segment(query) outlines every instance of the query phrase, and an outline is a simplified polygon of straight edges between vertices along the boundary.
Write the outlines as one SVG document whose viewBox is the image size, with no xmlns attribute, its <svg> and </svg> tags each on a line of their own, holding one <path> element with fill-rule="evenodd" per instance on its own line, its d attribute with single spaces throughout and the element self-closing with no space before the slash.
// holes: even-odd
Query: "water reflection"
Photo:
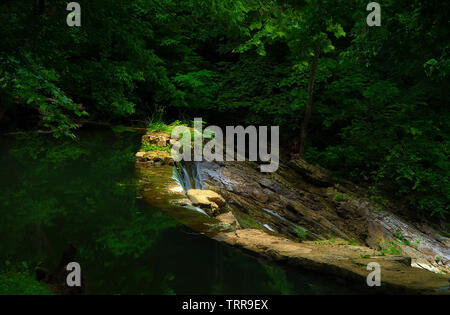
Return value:
<svg viewBox="0 0 450 315">
<path fill-rule="evenodd" d="M 329 284 L 269 265 L 230 247 L 218 243 L 183 226 L 174 219 L 137 198 L 134 177 L 134 154 L 140 146 L 140 135 L 120 130 L 90 129 L 78 131 L 78 140 L 56 139 L 48 135 L 24 135 L 1 138 L 0 221 L 0 293 L 9 293 L 2 282 L 11 281 L 16 274 L 28 274 L 29 286 L 34 286 L 34 267 L 40 266 L 49 270 L 56 270 L 65 249 L 70 243 L 77 249 L 76 260 L 80 263 L 85 281 L 84 294 L 273 294 L 332 293 L 336 290 Z"/>
</svg>

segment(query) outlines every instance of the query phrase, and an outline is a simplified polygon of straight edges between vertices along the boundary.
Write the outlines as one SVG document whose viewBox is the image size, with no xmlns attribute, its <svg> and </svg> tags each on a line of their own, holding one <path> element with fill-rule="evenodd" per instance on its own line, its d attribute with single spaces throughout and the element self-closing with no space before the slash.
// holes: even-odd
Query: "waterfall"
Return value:
<svg viewBox="0 0 450 315">
<path fill-rule="evenodd" d="M 192 170 L 192 174 L 194 182 L 194 185 L 195 189 L 202 189 L 203 187 L 203 185 L 200 170 L 200 162 L 195 162 L 191 164 Z"/>
<path fill-rule="evenodd" d="M 180 162 L 177 166 L 173 168 L 173 174 L 172 178 L 182 187 L 185 193 L 190 189 L 203 189 L 203 184 L 200 171 L 200 162 Z"/>
<path fill-rule="evenodd" d="M 186 192 L 186 190 L 183 177 L 181 173 L 179 171 L 177 167 L 173 167 L 172 177 L 176 182 L 178 185 L 182 187 L 184 192 Z"/>
<path fill-rule="evenodd" d="M 198 189 L 202 189 L 202 185 L 201 176 L 199 170 L 199 162 L 193 163 L 179 163 L 179 165 L 173 168 L 172 178 L 175 180 L 178 185 L 182 187 L 185 193 L 192 188 L 192 181 L 194 184 L 194 188 Z M 198 207 L 187 205 L 186 208 L 196 211 L 208 217 L 209 216 L 205 211 Z"/>
<path fill-rule="evenodd" d="M 203 189 L 203 184 L 202 177 L 200 171 L 200 162 L 180 162 L 177 166 L 173 168 L 173 173 L 172 177 L 183 189 L 185 193 L 190 189 L 194 188 L 197 189 Z"/>
<path fill-rule="evenodd" d="M 192 189 L 191 178 L 190 173 L 189 175 L 188 169 L 181 164 L 180 166 L 183 172 L 184 185 L 185 191 L 186 192 L 191 189 Z"/>
</svg>

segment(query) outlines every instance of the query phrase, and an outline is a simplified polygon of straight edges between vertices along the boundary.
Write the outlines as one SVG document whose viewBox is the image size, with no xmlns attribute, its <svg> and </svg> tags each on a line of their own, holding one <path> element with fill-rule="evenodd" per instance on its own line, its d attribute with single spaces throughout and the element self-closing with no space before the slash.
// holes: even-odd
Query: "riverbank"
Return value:
<svg viewBox="0 0 450 315">
<path fill-rule="evenodd" d="M 214 239 L 229 244 L 278 263 L 297 267 L 325 275 L 336 277 L 358 284 L 366 291 L 367 264 L 374 261 L 382 267 L 382 288 L 373 288 L 378 291 L 400 293 L 449 294 L 449 240 L 432 227 L 409 222 L 375 203 L 365 196 L 362 190 L 350 183 L 344 184 L 331 178 L 326 170 L 308 164 L 301 160 L 288 160 L 281 163 L 277 173 L 261 174 L 258 164 L 247 162 L 215 162 L 181 163 L 177 164 L 178 175 L 167 179 L 167 186 L 160 186 L 159 191 L 146 187 L 146 192 L 153 199 L 162 194 L 161 199 L 168 198 L 181 209 L 173 211 L 177 216 L 186 213 L 188 207 L 206 211 L 207 215 L 196 215 L 196 223 L 180 221 Z M 215 192 L 227 202 L 219 211 L 207 211 L 212 208 L 211 202 L 201 203 L 190 198 L 189 190 L 193 188 Z M 167 163 L 154 163 L 155 152 L 152 156 L 139 153 L 137 157 L 139 169 L 157 169 Z M 171 192 L 167 196 L 163 191 Z"/>
<path fill-rule="evenodd" d="M 39 293 L 34 288 L 46 286 L 44 278 L 39 285 L 37 270 L 47 270 L 52 274 L 57 271 L 66 249 L 72 244 L 78 251 L 72 261 L 80 263 L 82 276 L 85 281 L 84 294 L 138 295 L 193 294 L 261 295 L 274 294 L 331 294 L 338 291 L 332 282 L 306 274 L 298 274 L 249 255 L 238 249 L 216 241 L 180 223 L 184 219 L 203 226 L 205 221 L 196 214 L 204 215 L 183 207 L 171 208 L 165 204 L 172 200 L 161 195 L 164 178 L 172 181 L 173 167 L 151 168 L 160 172 L 144 183 L 150 190 L 152 204 L 143 198 L 135 174 L 135 152 L 140 148 L 141 134 L 117 128 L 92 127 L 76 130 L 77 141 L 64 137 L 56 139 L 53 135 L 32 133 L 6 136 L 0 136 L 0 174 L 0 203 L 2 207 L 0 214 L 0 230 L 2 249 L 0 256 L 0 286 L 4 285 L 3 294 L 22 292 Z M 179 186 L 174 184 L 175 192 L 166 192 L 173 197 Z M 177 216 L 172 215 L 176 210 Z"/>
</svg>

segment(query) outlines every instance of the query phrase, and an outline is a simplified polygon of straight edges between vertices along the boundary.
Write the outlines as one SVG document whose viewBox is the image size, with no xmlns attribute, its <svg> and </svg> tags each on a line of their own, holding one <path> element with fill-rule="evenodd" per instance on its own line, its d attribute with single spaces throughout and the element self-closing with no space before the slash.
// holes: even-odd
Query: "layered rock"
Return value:
<svg viewBox="0 0 450 315">
<path fill-rule="evenodd" d="M 387 207 L 378 205 L 370 199 L 364 190 L 348 182 L 334 180 L 325 169 L 309 164 L 302 160 L 296 159 L 280 163 L 279 171 L 272 173 L 260 173 L 258 164 L 246 162 L 202 162 L 196 165 L 194 173 L 190 164 L 179 164 L 176 168 L 185 170 L 184 181 L 189 181 L 190 185 L 183 184 L 188 199 L 179 185 L 174 195 L 174 182 L 166 170 L 166 197 L 153 197 L 162 195 L 151 186 L 143 185 L 147 201 L 164 210 L 163 199 L 168 198 L 175 207 L 167 207 L 172 215 L 188 226 L 215 239 L 260 255 L 271 260 L 350 280 L 366 290 L 367 263 L 378 262 L 382 269 L 382 290 L 403 293 L 449 293 L 449 274 L 450 263 L 449 240 L 428 224 L 410 222 Z M 160 178 L 154 174 L 158 168 L 148 168 L 147 165 L 156 165 L 159 154 L 138 152 L 136 157 L 145 173 L 153 174 L 151 178 Z M 156 145 L 170 144 L 170 140 L 156 137 L 145 137 Z M 208 215 L 194 215 L 182 208 L 203 211 Z M 195 182 L 200 184 L 200 189 L 185 189 Z M 399 252 L 392 256 L 393 248 Z"/>
<path fill-rule="evenodd" d="M 210 190 L 191 189 L 187 191 L 187 195 L 190 200 L 194 206 L 197 206 L 204 210 L 211 216 L 215 216 L 221 213 L 225 212 L 225 207 L 226 203 L 224 198 L 217 193 Z"/>
<path fill-rule="evenodd" d="M 369 247 L 383 254 L 399 253 L 412 258 L 411 264 L 416 267 L 427 269 L 431 271 L 448 273 L 450 269 L 450 257 L 449 240 L 429 225 L 410 222 L 386 207 L 378 205 L 367 197 L 362 189 L 349 183 L 334 183 L 323 169 L 311 166 L 303 161 L 292 161 L 280 164 L 280 169 L 276 173 L 264 174 L 249 163 L 228 162 L 222 163 L 201 163 L 200 171 L 205 189 L 211 189 L 222 195 L 229 204 L 257 221 L 270 227 L 264 231 L 274 230 L 279 234 L 292 240 L 296 239 L 298 226 L 307 231 L 305 238 L 311 240 L 320 240 L 334 238 L 340 238 Z"/>
<path fill-rule="evenodd" d="M 359 291 L 368 293 L 385 292 L 400 294 L 448 294 L 449 277 L 423 270 L 411 267 L 411 259 L 404 256 L 379 256 L 376 251 L 363 246 L 353 246 L 341 244 L 334 245 L 308 242 L 300 243 L 278 236 L 269 234 L 257 229 L 243 229 L 230 232 L 221 233 L 214 238 L 221 241 L 268 258 L 272 261 L 315 272 L 345 281 L 347 285 L 358 287 Z M 367 287 L 366 280 L 368 275 L 367 266 L 371 262 L 375 262 L 381 266 L 381 287 Z"/>
<path fill-rule="evenodd" d="M 142 143 L 145 143 L 150 145 L 154 145 L 160 147 L 165 147 L 169 145 L 170 141 L 170 136 L 168 133 L 162 132 L 154 132 L 143 135 L 142 139 Z"/>
<path fill-rule="evenodd" d="M 172 165 L 174 165 L 174 161 L 171 156 L 169 152 L 160 150 L 153 150 L 155 151 L 141 152 L 137 152 L 136 154 L 136 158 L 137 162 L 142 163 L 146 163 L 150 166 Z"/>
<path fill-rule="evenodd" d="M 144 163 L 151 166 L 174 165 L 174 161 L 168 149 L 170 145 L 170 134 L 163 132 L 152 132 L 154 133 L 149 133 L 142 136 L 142 150 L 136 153 L 135 157 L 138 163 Z M 143 148 L 148 148 L 151 149 L 147 151 Z"/>
</svg>

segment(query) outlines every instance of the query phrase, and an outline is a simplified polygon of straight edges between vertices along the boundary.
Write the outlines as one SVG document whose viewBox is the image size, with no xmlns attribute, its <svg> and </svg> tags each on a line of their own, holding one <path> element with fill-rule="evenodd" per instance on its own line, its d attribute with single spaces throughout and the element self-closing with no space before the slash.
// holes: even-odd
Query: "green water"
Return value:
<svg viewBox="0 0 450 315">
<path fill-rule="evenodd" d="M 79 250 L 75 260 L 80 263 L 85 282 L 85 294 L 303 294 L 344 293 L 343 288 L 332 282 L 302 273 L 285 270 L 261 261 L 238 250 L 209 239 L 191 230 L 137 198 L 134 182 L 134 154 L 139 148 L 141 135 L 117 129 L 90 129 L 77 132 L 78 140 L 56 139 L 48 135 L 31 134 L 16 136 L 2 136 L 0 142 L 0 293 L 8 293 L 18 280 L 16 291 L 25 286 L 31 287 L 25 292 L 38 293 L 39 289 L 34 290 L 33 275 L 35 266 L 42 265 L 49 269 L 55 268 L 68 244 L 72 244 Z"/>
</svg>

